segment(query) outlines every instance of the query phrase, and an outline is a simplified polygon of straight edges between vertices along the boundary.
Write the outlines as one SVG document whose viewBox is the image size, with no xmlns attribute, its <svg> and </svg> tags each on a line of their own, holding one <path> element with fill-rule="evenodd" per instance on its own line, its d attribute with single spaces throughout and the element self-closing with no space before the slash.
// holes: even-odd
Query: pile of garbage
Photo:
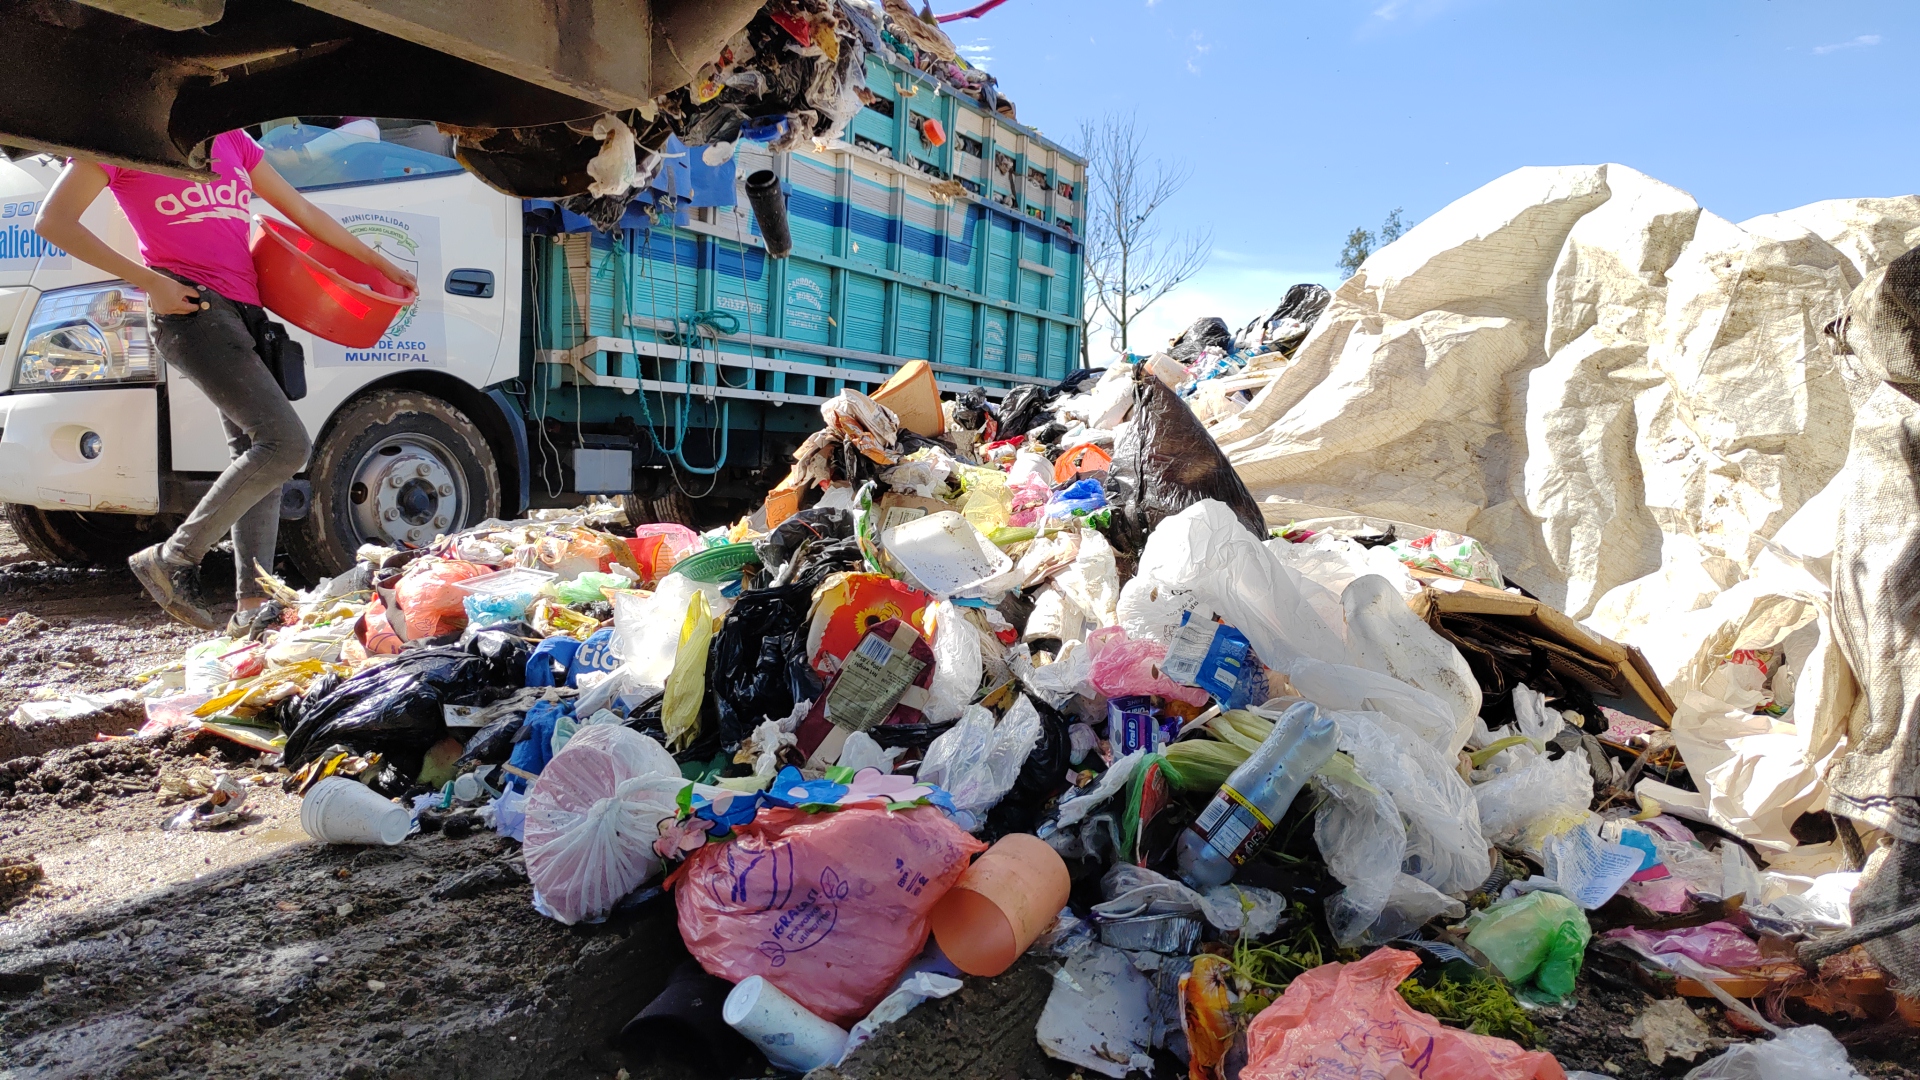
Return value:
<svg viewBox="0 0 1920 1080">
<path fill-rule="evenodd" d="M 979 389 L 942 402 L 923 363 L 869 396 L 843 391 L 760 510 L 725 529 L 626 523 L 611 504 L 485 523 L 412 551 L 365 547 L 351 571 L 302 592 L 266 576 L 274 599 L 242 637 L 207 641 L 143 683 L 148 728 L 202 731 L 278 757 L 307 831 L 322 842 L 393 845 L 488 828 L 523 844 L 534 912 L 570 925 L 670 902 L 695 960 L 635 1022 L 681 1031 L 722 1070 L 758 1059 L 794 1072 L 839 1062 L 890 1020 L 1031 957 L 1058 970 L 1035 1036 L 1047 1055 L 1113 1078 L 1183 1062 L 1191 1077 L 1352 1075 L 1563 1077 L 1538 1040 L 1591 958 L 1621 967 L 1656 994 L 1717 998 L 1751 1030 L 1785 1034 L 1727 1052 L 1770 1068 L 1796 1054 L 1851 1072 L 1830 1033 L 1789 1022 L 1809 1014 L 1890 1017 L 1894 997 L 1846 935 L 1852 884 L 1840 843 L 1755 851 L 1697 806 L 1709 794 L 1648 659 L 1511 586 L 1485 543 L 1449 532 L 1380 533 L 1362 518 L 1301 520 L 1275 531 L 1179 390 L 1201 380 L 1171 357 L 1087 372 L 990 403 Z M 1765 709 L 1771 653 L 1740 650 L 1707 678 Z M 221 778 L 172 827 L 212 828 L 245 815 L 246 788 Z M 1685 1007 L 1648 1035 L 1649 1052 L 1692 1058 L 1709 1045 Z"/>
</svg>

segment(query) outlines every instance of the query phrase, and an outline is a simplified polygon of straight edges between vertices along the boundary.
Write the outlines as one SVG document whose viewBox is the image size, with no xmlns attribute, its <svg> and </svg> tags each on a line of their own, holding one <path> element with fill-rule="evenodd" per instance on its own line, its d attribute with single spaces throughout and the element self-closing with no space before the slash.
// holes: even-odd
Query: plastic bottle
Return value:
<svg viewBox="0 0 1920 1080">
<path fill-rule="evenodd" d="M 1306 781 L 1329 759 L 1335 748 L 1337 729 L 1333 719 L 1321 716 L 1312 702 L 1301 702 L 1286 710 L 1258 749 L 1234 771 L 1178 843 L 1178 864 L 1183 878 L 1196 889 L 1227 883 L 1242 864 L 1257 854 Z"/>
</svg>

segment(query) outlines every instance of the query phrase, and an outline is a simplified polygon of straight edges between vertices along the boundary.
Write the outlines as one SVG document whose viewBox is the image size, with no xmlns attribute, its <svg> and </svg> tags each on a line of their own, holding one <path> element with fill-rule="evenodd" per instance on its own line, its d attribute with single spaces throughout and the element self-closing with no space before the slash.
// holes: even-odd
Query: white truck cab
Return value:
<svg viewBox="0 0 1920 1080">
<path fill-rule="evenodd" d="M 523 421 L 504 395 L 485 390 L 520 374 L 521 206 L 463 171 L 432 126 L 360 120 L 335 128 L 291 121 L 266 125 L 260 140 L 271 165 L 356 234 L 417 274 L 421 295 L 373 349 L 351 350 L 288 327 L 306 352 L 308 395 L 294 404 L 316 445 L 307 470 L 283 495 L 283 543 L 304 571 L 314 575 L 342 570 L 362 541 L 406 545 L 526 506 L 527 472 Z M 0 501 L 22 540 L 40 556 L 54 561 L 112 563 L 165 535 L 227 465 L 230 454 L 218 412 L 194 386 L 170 372 L 149 349 L 142 292 L 47 244 L 31 231 L 34 216 L 62 163 L 41 156 L 0 165 Z M 137 243 L 112 196 L 104 192 L 84 217 L 87 224 L 117 249 L 137 259 Z"/>
</svg>

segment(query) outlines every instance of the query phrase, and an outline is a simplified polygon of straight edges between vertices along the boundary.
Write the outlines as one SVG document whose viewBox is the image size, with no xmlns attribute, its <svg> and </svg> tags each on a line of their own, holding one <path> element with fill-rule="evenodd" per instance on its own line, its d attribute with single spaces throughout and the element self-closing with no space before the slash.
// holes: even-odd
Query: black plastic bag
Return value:
<svg viewBox="0 0 1920 1080">
<path fill-rule="evenodd" d="M 1096 383 L 1106 372 L 1106 368 L 1081 368 L 1070 373 L 1053 388 L 1054 395 L 1069 395 L 1092 389 L 1091 384 Z"/>
<path fill-rule="evenodd" d="M 1049 803 L 1066 789 L 1071 755 L 1071 740 L 1068 723 L 1062 715 L 1037 698 L 1030 698 L 1041 719 L 1041 736 L 1024 763 L 1007 795 L 987 813 L 983 836 L 990 842 L 1012 832 L 1031 833 L 1038 827 Z"/>
<path fill-rule="evenodd" d="M 1039 423 L 1043 423 L 1041 411 L 1049 399 L 1049 391 L 1035 384 L 1023 384 L 1009 392 L 999 405 L 997 439 L 1006 439 L 1023 435 Z"/>
<path fill-rule="evenodd" d="M 961 393 L 955 401 L 955 409 L 953 419 L 954 426 L 969 431 L 979 431 L 984 428 L 988 414 L 985 388 L 973 387 Z"/>
<path fill-rule="evenodd" d="M 1217 317 L 1208 317 L 1197 320 L 1174 341 L 1168 351 L 1174 359 L 1183 363 L 1189 362 L 1208 347 L 1217 347 L 1231 352 L 1233 346 L 1233 336 L 1225 321 Z"/>
<path fill-rule="evenodd" d="M 778 574 L 792 559 L 804 542 L 812 541 L 812 549 L 854 536 L 854 514 L 849 510 L 837 508 L 814 508 L 800 511 L 782 522 L 766 535 L 753 542 L 760 564 L 771 573 Z"/>
<path fill-rule="evenodd" d="M 1183 400 L 1141 365 L 1133 367 L 1134 400 L 1131 423 L 1117 443 L 1111 472 L 1106 486 L 1113 513 L 1108 538 L 1122 555 L 1137 555 L 1149 534 L 1161 521 L 1200 501 L 1214 498 L 1226 504 L 1257 539 L 1265 540 L 1269 534 L 1261 510 L 1227 459 Z"/>
<path fill-rule="evenodd" d="M 447 734 L 442 708 L 449 704 L 484 705 L 523 685 L 528 649 L 523 641 L 503 633 L 489 632 L 478 634 L 466 649 L 452 647 L 417 650 L 331 686 L 318 679 L 297 708 L 282 712 L 283 726 L 291 720 L 283 760 L 294 769 L 315 757 L 320 749 L 339 743 L 361 753 L 379 752 L 391 757 L 408 776 L 417 773 L 422 754 Z"/>
<path fill-rule="evenodd" d="M 817 699 L 822 687 L 807 661 L 808 610 L 814 585 L 804 583 L 744 593 L 728 613 L 712 640 L 707 671 L 721 745 L 730 747 L 745 739 L 758 724 L 769 719 L 786 719 L 799 701 Z"/>
<path fill-rule="evenodd" d="M 1235 343 L 1239 350 L 1249 352 L 1292 351 L 1303 341 L 1331 302 L 1332 294 L 1323 286 L 1316 284 L 1296 284 L 1289 289 L 1279 304 L 1270 314 L 1252 321 L 1237 336 Z"/>
</svg>

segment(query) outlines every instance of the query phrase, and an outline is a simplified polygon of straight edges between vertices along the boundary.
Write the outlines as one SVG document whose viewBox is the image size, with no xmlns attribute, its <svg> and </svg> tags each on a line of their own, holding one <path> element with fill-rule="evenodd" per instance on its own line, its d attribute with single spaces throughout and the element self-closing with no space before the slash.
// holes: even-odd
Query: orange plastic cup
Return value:
<svg viewBox="0 0 1920 1080">
<path fill-rule="evenodd" d="M 931 910 L 929 920 L 934 938 L 947 958 L 965 974 L 990 977 L 1004 973 L 1054 922 L 1067 901 L 1071 884 L 1067 865 L 1049 845 L 1031 834 L 1013 834 L 1003 837 L 978 858 Z"/>
</svg>

